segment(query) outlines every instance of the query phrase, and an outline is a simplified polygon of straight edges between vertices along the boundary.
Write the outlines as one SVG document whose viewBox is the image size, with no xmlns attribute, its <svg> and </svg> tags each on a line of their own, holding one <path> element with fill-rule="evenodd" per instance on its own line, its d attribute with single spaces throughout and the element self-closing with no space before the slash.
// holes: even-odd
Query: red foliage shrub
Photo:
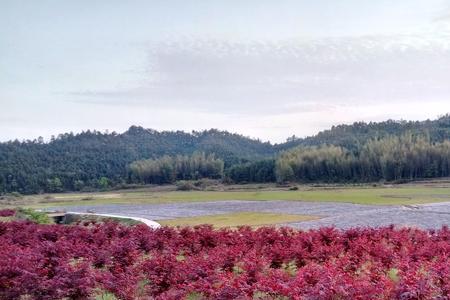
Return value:
<svg viewBox="0 0 450 300">
<path fill-rule="evenodd" d="M 28 222 L 0 223 L 0 299 L 91 299 L 100 291 L 112 293 L 119 299 L 184 299 L 189 296 L 194 299 L 417 299 L 450 299 L 450 230 L 445 227 L 434 232 L 410 228 L 395 229 L 391 227 L 377 228 L 359 228 L 343 231 L 332 228 L 325 228 L 304 232 L 286 228 L 262 228 L 254 230 L 244 227 L 237 230 L 214 230 L 208 226 L 175 229 L 171 228 L 151 229 L 143 225 L 128 227 L 112 223 L 97 224 L 91 223 L 78 226 L 40 225 Z"/>
<path fill-rule="evenodd" d="M 16 213 L 16 211 L 12 209 L 2 209 L 4 210 L 0 210 L 0 217 L 10 217 L 15 215 Z"/>
</svg>

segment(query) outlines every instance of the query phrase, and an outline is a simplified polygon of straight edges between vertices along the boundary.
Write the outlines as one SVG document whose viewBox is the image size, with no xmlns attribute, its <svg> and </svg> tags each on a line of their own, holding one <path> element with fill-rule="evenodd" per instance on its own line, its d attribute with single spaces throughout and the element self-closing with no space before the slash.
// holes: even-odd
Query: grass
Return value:
<svg viewBox="0 0 450 300">
<path fill-rule="evenodd" d="M 30 208 L 20 208 L 17 212 L 15 217 L 18 219 L 26 219 L 35 222 L 39 224 L 50 224 L 54 223 L 53 221 L 46 213 L 42 212 L 36 211 Z"/>
<path fill-rule="evenodd" d="M 166 220 L 161 220 L 157 221 L 162 225 L 169 226 L 192 226 L 204 224 L 212 224 L 215 228 L 232 227 L 236 227 L 246 225 L 254 227 L 269 225 L 306 221 L 319 219 L 319 217 L 307 215 L 279 214 L 254 212 L 239 212 L 237 213 L 223 214 L 181 218 Z"/>
<path fill-rule="evenodd" d="M 421 183 L 375 187 L 369 186 L 341 186 L 333 187 L 329 186 L 321 187 L 299 186 L 299 190 L 291 191 L 286 188 L 278 188 L 274 186 L 251 187 L 241 186 L 222 191 L 189 191 L 157 190 L 150 188 L 144 188 L 133 190 L 129 190 L 89 193 L 72 193 L 25 196 L 10 206 L 25 206 L 35 208 L 42 208 L 56 206 L 114 204 L 154 204 L 184 202 L 199 202 L 229 200 L 252 200 L 256 201 L 275 200 L 323 202 L 343 202 L 361 204 L 384 205 L 394 205 L 417 204 L 436 202 L 450 201 L 450 181 L 437 184 L 429 184 Z"/>
<path fill-rule="evenodd" d="M 344 202 L 360 204 L 389 205 L 416 204 L 447 201 L 450 201 L 450 188 L 414 188 L 351 188 L 329 189 L 316 189 L 304 191 L 222 191 L 195 191 L 185 192 L 181 191 L 159 192 L 135 192 L 129 191 L 112 194 L 107 194 L 99 193 L 91 195 L 92 200 L 81 200 L 82 194 L 67 194 L 59 196 L 55 195 L 55 201 L 44 203 L 39 203 L 37 207 L 45 207 L 59 205 L 72 205 L 113 204 L 142 203 L 153 204 L 183 202 L 198 202 L 228 200 L 255 200 L 259 201 L 270 200 L 305 201 L 322 202 Z"/>
<path fill-rule="evenodd" d="M 34 210 L 35 209 L 27 208 L 20 208 L 16 211 L 15 215 L 6 217 L 0 217 L 0 222 L 6 222 L 22 220 L 27 220 L 40 224 L 54 224 L 53 219 L 49 217 L 46 213 Z"/>
<path fill-rule="evenodd" d="M 351 186 L 347 185 L 335 186 L 318 186 L 299 185 L 297 190 L 289 190 L 289 187 L 278 187 L 271 185 L 222 186 L 213 191 L 175 191 L 175 187 L 166 186 L 160 187 L 148 187 L 131 190 L 125 190 L 90 193 L 73 193 L 34 195 L 17 198 L 12 205 L 8 203 L 2 204 L 0 208 L 17 207 L 39 208 L 76 205 L 131 204 L 153 204 L 234 200 L 262 201 L 275 200 L 321 202 L 342 202 L 372 205 L 410 205 L 437 202 L 450 201 L 450 179 L 430 182 L 422 182 L 399 185 L 370 186 L 366 185 Z M 184 225 L 212 224 L 217 227 L 234 227 L 242 225 L 258 226 L 311 220 L 318 217 L 301 215 L 275 214 L 267 214 L 243 212 L 234 214 L 214 215 L 158 221 L 162 224 L 171 226 Z"/>
</svg>

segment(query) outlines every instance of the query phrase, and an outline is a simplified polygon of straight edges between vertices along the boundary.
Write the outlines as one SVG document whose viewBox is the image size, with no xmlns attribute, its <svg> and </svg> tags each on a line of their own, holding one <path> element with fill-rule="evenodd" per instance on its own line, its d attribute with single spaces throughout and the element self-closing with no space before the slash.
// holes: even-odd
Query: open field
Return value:
<svg viewBox="0 0 450 300">
<path fill-rule="evenodd" d="M 324 186 L 320 187 L 308 186 L 299 186 L 297 190 L 291 190 L 270 185 L 259 185 L 220 187 L 210 191 L 175 191 L 175 187 L 154 187 L 131 190 L 125 190 L 90 193 L 77 193 L 49 194 L 26 196 L 14 203 L 6 203 L 10 206 L 23 205 L 38 208 L 65 205 L 133 204 L 155 204 L 170 203 L 203 202 L 235 200 L 265 201 L 272 200 L 323 202 L 339 202 L 359 204 L 382 205 L 408 205 L 450 201 L 450 181 L 446 180 L 398 185 L 386 185 L 377 187 L 367 186 Z"/>
<path fill-rule="evenodd" d="M 144 218 L 157 221 L 164 225 L 195 225 L 207 222 L 217 227 L 247 225 L 255 226 L 274 224 L 281 224 L 304 229 L 325 226 L 335 226 L 341 228 L 348 228 L 354 226 L 369 226 L 374 227 L 392 224 L 404 226 L 415 226 L 425 228 L 439 228 L 450 223 L 450 181 L 446 180 L 433 181 L 399 185 L 369 186 L 298 186 L 298 190 L 291 190 L 293 187 L 279 187 L 268 185 L 214 186 L 205 191 L 176 191 L 174 186 L 165 186 L 149 187 L 132 190 L 109 191 L 94 193 L 72 193 L 25 196 L 12 203 L 2 206 L 25 206 L 38 209 L 59 210 L 82 213 L 91 212 Z M 304 216 L 317 216 L 317 219 L 304 219 Z M 292 215 L 297 219 L 293 220 Z"/>
<path fill-rule="evenodd" d="M 338 228 L 347 228 L 361 226 L 378 227 L 393 224 L 400 226 L 409 226 L 425 228 L 440 228 L 444 225 L 450 224 L 450 202 L 413 205 L 365 205 L 348 203 L 328 202 L 284 201 L 279 200 L 273 201 L 252 201 L 230 200 L 228 201 L 190 202 L 155 204 L 110 204 L 58 206 L 48 207 L 49 210 L 61 210 L 80 213 L 93 212 L 100 214 L 110 214 L 149 219 L 164 224 L 170 219 L 169 225 L 181 225 L 187 217 L 191 225 L 206 223 L 221 227 L 221 216 L 227 215 L 232 216 L 238 213 L 239 217 L 232 218 L 227 225 L 234 227 L 240 225 L 251 225 L 249 218 L 244 220 L 243 216 L 239 214 L 243 212 L 253 212 L 262 218 L 258 221 L 303 229 L 318 228 L 325 226 L 334 226 Z M 294 221 L 290 220 L 266 220 L 266 213 L 279 215 L 316 216 L 321 218 L 319 219 Z"/>
</svg>

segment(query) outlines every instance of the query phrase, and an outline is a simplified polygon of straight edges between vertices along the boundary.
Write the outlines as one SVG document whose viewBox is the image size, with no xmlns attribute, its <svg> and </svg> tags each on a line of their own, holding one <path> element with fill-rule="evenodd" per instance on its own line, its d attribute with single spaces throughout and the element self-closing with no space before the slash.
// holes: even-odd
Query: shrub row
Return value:
<svg viewBox="0 0 450 300">
<path fill-rule="evenodd" d="M 125 226 L 115 223 L 85 223 L 77 226 L 45 225 L 25 221 L 21 222 L 0 222 L 0 299 L 248 299 L 450 299 L 450 230 L 446 227 L 436 231 L 426 231 L 410 228 L 397 229 L 391 226 L 377 229 L 361 228 L 342 231 L 332 228 L 324 228 L 304 232 L 286 228 L 260 228 L 255 230 L 245 227 L 235 230 L 215 230 L 206 225 L 193 228 L 162 228 L 155 231 L 143 225 Z"/>
</svg>

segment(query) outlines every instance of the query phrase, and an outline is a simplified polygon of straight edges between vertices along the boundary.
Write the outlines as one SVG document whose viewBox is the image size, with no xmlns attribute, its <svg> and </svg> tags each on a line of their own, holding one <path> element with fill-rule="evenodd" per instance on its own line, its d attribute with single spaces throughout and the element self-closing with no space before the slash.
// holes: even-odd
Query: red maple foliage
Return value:
<svg viewBox="0 0 450 300">
<path fill-rule="evenodd" d="M 428 231 L 411 228 L 359 228 L 344 230 L 329 228 L 307 231 L 300 231 L 288 228 L 248 228 L 214 230 L 211 226 L 200 226 L 192 228 L 162 228 L 153 230 L 143 225 L 129 227 L 113 223 L 86 223 L 76 226 L 42 225 L 26 222 L 0 222 L 0 299 L 93 299 L 100 293 L 112 293 L 118 299 L 217 299 L 450 299 L 450 231 L 447 227 Z"/>
<path fill-rule="evenodd" d="M 7 217 L 14 216 L 16 213 L 16 211 L 12 209 L 4 209 L 0 210 L 0 217 Z"/>
</svg>

